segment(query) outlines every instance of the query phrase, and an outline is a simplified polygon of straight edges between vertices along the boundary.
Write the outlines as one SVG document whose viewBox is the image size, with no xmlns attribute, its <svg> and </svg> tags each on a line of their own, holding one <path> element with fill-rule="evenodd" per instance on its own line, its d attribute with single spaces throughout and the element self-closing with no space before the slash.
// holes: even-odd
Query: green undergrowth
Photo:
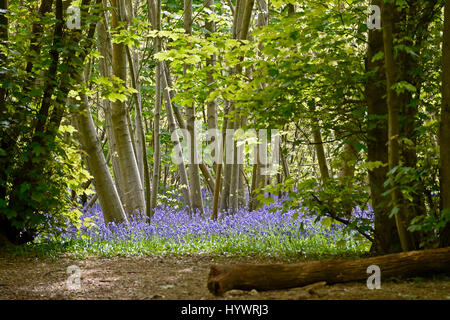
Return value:
<svg viewBox="0 0 450 320">
<path fill-rule="evenodd" d="M 311 259 L 357 257 L 368 253 L 370 242 L 363 240 L 356 240 L 347 234 L 340 234 L 333 240 L 321 234 L 303 238 L 289 238 L 269 235 L 262 239 L 257 239 L 245 233 L 238 236 L 232 237 L 220 235 L 211 235 L 207 237 L 198 237 L 186 236 L 178 240 L 155 237 L 151 239 L 121 241 L 123 240 L 97 241 L 89 238 L 85 239 L 64 241 L 33 243 L 21 246 L 9 247 L 2 250 L 6 254 L 14 256 L 36 256 L 44 258 L 57 259 L 63 257 L 67 257 L 75 259 L 84 259 L 88 257 L 110 258 L 119 256 L 121 257 L 183 255 L 229 256 L 227 257 L 252 256 L 274 258 L 279 258 L 285 260 Z"/>
</svg>

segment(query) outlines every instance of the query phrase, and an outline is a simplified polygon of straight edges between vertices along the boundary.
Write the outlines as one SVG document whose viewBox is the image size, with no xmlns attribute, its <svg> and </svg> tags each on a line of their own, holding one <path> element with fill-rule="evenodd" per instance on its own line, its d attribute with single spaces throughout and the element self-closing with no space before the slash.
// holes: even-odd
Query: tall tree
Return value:
<svg viewBox="0 0 450 320">
<path fill-rule="evenodd" d="M 8 41 L 8 20 L 6 16 L 8 9 L 8 0 L 0 0 L 0 67 L 2 70 L 6 70 L 7 64 L 7 56 L 2 51 L 6 49 Z M 6 195 L 6 184 L 7 178 L 6 171 L 9 161 L 6 157 L 0 156 L 0 199 L 4 199 Z M 2 119 L 6 117 L 6 91 L 1 84 L 3 83 L 6 77 L 6 75 L 3 71 L 0 75 L 0 118 Z M 9 148 L 13 145 L 10 140 L 9 142 L 8 136 L 2 126 L 0 129 L 0 149 L 6 153 Z"/>
<path fill-rule="evenodd" d="M 208 128 L 213 130 L 218 128 L 217 109 L 217 103 L 216 99 L 214 99 L 207 103 L 207 116 Z M 216 31 L 215 23 L 213 19 L 208 19 L 205 23 L 205 28 L 207 31 L 206 38 Z M 212 69 L 213 69 L 216 63 L 216 54 L 214 54 L 206 60 L 206 65 Z M 208 86 L 212 85 L 214 82 L 213 74 L 213 70 L 209 70 L 207 73 L 207 80 L 206 82 Z M 212 11 L 214 10 L 214 0 L 205 0 L 204 3 L 206 8 Z M 213 136 L 211 142 L 214 142 L 214 138 Z"/>
<path fill-rule="evenodd" d="M 373 209 L 375 217 L 374 239 L 373 250 L 380 254 L 392 253 L 401 251 L 401 249 L 394 219 L 389 218 L 390 208 L 388 205 L 389 201 L 388 197 L 382 194 L 387 190 L 384 186 L 384 182 L 387 178 L 388 148 L 387 113 L 388 113 L 386 97 L 385 98 L 386 86 L 386 77 L 384 67 L 384 61 L 381 59 L 374 59 L 375 55 L 380 52 L 384 52 L 382 30 L 374 28 L 368 31 L 368 43 L 366 63 L 366 72 L 373 74 L 368 78 L 365 89 L 366 100 L 368 107 L 368 137 L 367 144 L 368 162 L 380 164 L 369 169 L 369 183 L 371 199 L 371 205 Z M 370 3 L 381 8 L 383 0 L 374 0 Z"/>
<path fill-rule="evenodd" d="M 394 54 L 394 35 L 398 35 L 400 16 L 399 9 L 395 3 L 384 3 L 382 7 L 383 38 L 384 44 L 385 67 L 387 94 L 388 118 L 388 147 L 389 151 L 388 156 L 389 170 L 392 170 L 400 165 L 400 161 L 401 149 L 399 141 L 400 137 L 400 122 L 399 117 L 405 102 L 401 94 L 397 92 L 393 86 L 400 81 L 399 63 Z M 396 223 L 401 245 L 403 251 L 409 251 L 414 249 L 415 245 L 411 234 L 407 230 L 408 224 L 405 200 L 396 183 L 391 184 L 395 188 L 392 194 L 392 200 L 397 212 L 395 216 Z"/>
<path fill-rule="evenodd" d="M 322 182 L 325 183 L 329 180 L 330 176 L 326 159 L 324 147 L 318 119 L 313 119 L 313 130 L 312 128 L 313 141 L 316 152 Z"/>
<path fill-rule="evenodd" d="M 153 210 L 157 204 L 157 198 L 159 186 L 160 174 L 161 153 L 160 148 L 160 121 L 162 98 L 161 92 L 162 78 L 162 72 L 161 63 L 157 62 L 155 69 L 155 97 L 154 118 L 153 122 L 154 126 L 153 131 L 153 140 L 154 154 L 152 183 L 151 204 Z M 150 0 L 148 4 L 151 9 L 150 16 L 153 20 L 152 25 L 154 30 L 161 31 L 161 0 L 154 1 Z M 154 41 L 155 49 L 156 52 L 160 52 L 162 47 L 161 42 L 161 38 L 156 37 Z"/>
<path fill-rule="evenodd" d="M 27 133 L 22 138 L 20 142 L 25 145 L 20 161 L 15 166 L 10 175 L 10 186 L 6 198 L 2 199 L 7 204 L 9 212 L 16 212 L 17 216 L 12 219 L 4 215 L 4 210 L 0 210 L 0 230 L 12 243 L 23 243 L 31 240 L 35 237 L 37 224 L 42 217 L 42 212 L 50 209 L 48 205 L 37 200 L 47 196 L 48 190 L 43 190 L 41 178 L 50 171 L 53 163 L 52 157 L 60 124 L 64 115 L 68 95 L 74 84 L 74 81 L 82 70 L 81 66 L 89 50 L 92 43 L 88 41 L 81 43 L 83 29 L 69 31 L 65 30 L 63 2 L 58 0 L 54 3 L 55 17 L 53 24 L 52 40 L 48 53 L 48 66 L 39 74 L 42 91 L 42 96 L 37 101 L 38 111 L 34 114 L 35 119 L 27 129 Z M 87 23 L 87 29 L 86 39 L 90 39 L 94 36 L 95 24 Z M 86 14 L 90 3 L 88 0 L 83 0 L 81 14 Z M 38 157 L 34 151 L 37 147 L 41 151 Z M 54 183 L 54 181 L 45 181 L 45 183 Z M 54 200 L 49 199 L 52 204 Z M 23 188 L 26 184 L 27 188 Z"/>
<path fill-rule="evenodd" d="M 97 134 L 88 103 L 87 97 L 84 93 L 80 92 L 80 107 L 74 115 L 76 126 L 79 131 L 80 140 L 83 150 L 86 152 L 90 171 L 94 179 L 94 185 L 102 210 L 105 222 L 121 222 L 128 221 L 118 193 L 110 173 L 103 151 L 102 147 L 98 139 Z M 85 82 L 80 77 L 79 82 Z"/>
<path fill-rule="evenodd" d="M 441 111 L 440 134 L 440 184 L 441 206 L 441 213 L 445 210 L 450 210 L 450 0 L 445 0 L 444 19 L 444 27 L 442 53 L 442 100 Z M 450 222 L 442 229 L 440 236 L 440 245 L 443 247 L 450 246 Z"/>
<path fill-rule="evenodd" d="M 120 165 L 117 150 L 112 123 L 111 112 L 111 101 L 104 98 L 102 102 L 105 116 L 105 127 L 108 144 L 116 189 L 118 191 L 122 204 L 125 200 L 124 189 L 123 191 L 124 184 L 122 181 L 122 177 L 120 169 Z M 97 46 L 102 57 L 99 61 L 99 65 L 100 75 L 104 77 L 109 77 L 112 73 L 112 44 L 108 29 L 106 12 L 103 12 L 102 16 L 102 20 L 97 23 Z M 104 8 L 107 5 L 103 4 Z"/>
<path fill-rule="evenodd" d="M 188 139 L 190 139 L 189 146 L 190 150 L 189 151 L 188 164 L 189 172 L 192 209 L 203 212 L 203 206 L 201 190 L 199 170 L 198 148 L 197 141 L 195 109 L 195 103 L 191 103 L 186 106 L 186 124 L 189 135 Z M 192 15 L 192 0 L 184 0 L 184 30 L 187 35 L 192 35 L 192 26 L 193 22 Z M 185 73 L 186 70 L 188 66 L 185 66 Z"/>
<path fill-rule="evenodd" d="M 131 80 L 133 87 L 136 91 L 134 95 L 135 111 L 136 144 L 136 155 L 138 167 L 141 179 L 145 191 L 146 213 L 150 217 L 151 205 L 151 196 L 149 171 L 149 167 L 147 157 L 147 153 L 142 111 L 142 99 L 140 77 L 139 78 L 140 68 L 140 62 L 138 50 L 140 48 L 131 48 L 126 46 L 128 61 L 130 66 Z M 131 0 L 127 0 L 128 11 L 129 11 L 128 23 L 134 23 L 135 15 L 135 9 Z"/>
<path fill-rule="evenodd" d="M 117 100 L 112 103 L 112 121 L 121 171 L 125 197 L 125 210 L 131 215 L 137 211 L 141 212 L 145 211 L 145 204 L 144 191 L 140 176 L 129 128 L 127 112 L 127 108 L 124 102 Z M 127 72 L 127 66 L 126 49 L 124 43 L 113 43 L 112 66 L 114 76 L 123 81 L 123 86 L 126 86 Z M 126 9 L 124 0 L 111 0 L 112 5 L 116 8 L 112 12 L 112 29 L 120 28 L 122 24 L 126 23 Z"/>
<path fill-rule="evenodd" d="M 188 176 L 186 171 L 185 162 L 182 151 L 180 140 L 178 133 L 178 129 L 180 128 L 177 124 L 174 113 L 174 109 L 172 105 L 168 82 L 166 75 L 164 63 L 160 62 L 161 66 L 161 74 L 162 88 L 164 96 L 167 116 L 168 121 L 169 125 L 169 129 L 174 146 L 174 152 L 176 153 L 178 170 L 180 176 L 181 188 L 186 207 L 192 208 L 191 201 L 190 188 L 188 180 Z"/>
</svg>

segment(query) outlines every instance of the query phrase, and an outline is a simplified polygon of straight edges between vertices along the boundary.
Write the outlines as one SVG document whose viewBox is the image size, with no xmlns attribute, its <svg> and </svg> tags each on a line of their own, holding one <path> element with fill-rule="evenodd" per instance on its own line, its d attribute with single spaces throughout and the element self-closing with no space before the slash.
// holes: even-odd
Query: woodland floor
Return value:
<svg viewBox="0 0 450 320">
<path fill-rule="evenodd" d="M 237 263 L 280 263 L 284 261 L 269 258 L 237 257 L 179 256 L 151 257 L 153 256 L 104 258 L 95 257 L 78 260 L 66 258 L 51 259 L 32 257 L 15 257 L 0 255 L 0 300 L 41 299 L 168 299 L 231 299 L 235 300 L 248 299 L 254 300 L 263 299 L 280 299 L 284 300 L 301 299 L 416 299 L 450 299 L 450 277 L 403 279 L 382 279 L 380 290 L 369 290 L 364 282 L 329 285 L 315 289 L 311 294 L 300 288 L 261 292 L 247 292 L 234 290 L 221 297 L 215 297 L 207 291 L 206 284 L 210 265 L 216 263 L 232 264 Z M 69 265 L 77 265 L 81 270 L 81 288 L 77 290 L 68 290 L 65 285 L 68 277 L 66 270 Z"/>
</svg>

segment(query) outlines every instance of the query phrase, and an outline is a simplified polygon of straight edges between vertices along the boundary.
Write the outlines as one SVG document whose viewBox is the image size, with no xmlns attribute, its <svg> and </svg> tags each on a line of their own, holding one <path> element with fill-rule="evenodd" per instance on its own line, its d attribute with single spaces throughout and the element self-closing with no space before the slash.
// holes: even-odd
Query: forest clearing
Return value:
<svg viewBox="0 0 450 320">
<path fill-rule="evenodd" d="M 293 0 L 63 0 L 0 0 L 0 300 L 176 300 L 450 300 L 450 0 L 408 0 L 327 1 Z"/>
</svg>

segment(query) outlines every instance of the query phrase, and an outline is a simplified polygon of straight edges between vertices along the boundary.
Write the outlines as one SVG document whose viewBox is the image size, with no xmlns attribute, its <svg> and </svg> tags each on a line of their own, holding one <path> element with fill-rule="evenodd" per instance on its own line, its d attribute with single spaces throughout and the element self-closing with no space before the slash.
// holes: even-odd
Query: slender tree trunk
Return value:
<svg viewBox="0 0 450 320">
<path fill-rule="evenodd" d="M 111 103 L 109 100 L 103 99 L 103 106 L 105 117 L 106 129 L 111 161 L 114 177 L 116 188 L 119 194 L 122 204 L 125 200 L 125 197 L 123 189 L 122 176 L 120 171 L 120 167 L 114 133 L 112 126 L 111 111 Z M 107 18 L 103 11 L 103 21 L 97 22 L 97 44 L 99 51 L 103 58 L 99 59 L 99 67 L 101 76 L 108 77 L 112 74 L 112 44 L 109 36 L 108 29 L 106 24 Z"/>
<path fill-rule="evenodd" d="M 2 52 L 8 45 L 8 20 L 6 16 L 8 9 L 8 0 L 0 0 L 0 69 L 6 70 L 7 66 L 7 56 Z M 8 176 L 5 169 L 10 166 L 10 160 L 6 157 L 0 157 L 0 200 L 6 201 L 5 197 L 7 192 L 7 184 Z M 12 141 L 4 131 L 3 125 L 0 129 L 0 147 L 3 151 L 8 153 L 8 149 L 15 148 L 15 141 Z M 0 119 L 7 119 L 6 104 L 6 90 L 0 85 Z M 0 75 L 0 83 L 3 83 L 7 75 L 2 72 Z"/>
<path fill-rule="evenodd" d="M 259 148 L 260 147 L 256 147 L 255 150 L 256 157 L 253 165 L 252 172 L 252 182 L 251 193 L 250 197 L 249 210 L 255 210 L 260 204 L 257 198 L 259 194 L 258 190 L 259 190 L 265 186 L 265 180 L 261 173 L 265 170 L 265 166 L 260 163 Z M 265 0 L 258 0 L 259 12 L 257 22 L 257 27 L 261 28 L 268 25 L 269 19 L 269 14 L 268 5 Z M 262 57 L 263 43 L 259 43 L 260 56 Z M 265 85 L 263 82 L 260 87 L 264 89 Z"/>
<path fill-rule="evenodd" d="M 153 145 L 154 149 L 153 158 L 154 156 L 153 165 L 153 171 L 151 199 L 151 205 L 153 210 L 157 204 L 157 199 L 159 184 L 160 161 L 161 157 L 160 148 L 160 118 L 162 101 L 161 96 L 161 63 L 156 63 L 155 73 L 156 77 L 155 82 L 155 98 L 153 139 Z M 160 42 L 160 39 L 155 40 Z"/>
<path fill-rule="evenodd" d="M 393 48 L 395 29 L 396 18 L 398 15 L 397 9 L 393 3 L 384 3 L 382 9 L 383 38 L 384 42 L 385 65 L 387 92 L 388 120 L 388 153 L 389 171 L 400 165 L 400 147 L 399 142 L 400 128 L 399 117 L 403 103 L 402 98 L 392 87 L 395 83 L 399 81 L 398 67 L 394 57 L 394 50 Z M 407 230 L 407 222 L 404 199 L 399 189 L 392 191 L 392 198 L 394 205 L 398 210 L 395 216 L 396 223 L 401 245 L 403 251 L 409 251 L 415 248 L 411 234 Z M 395 187 L 395 183 L 391 186 Z"/>
<path fill-rule="evenodd" d="M 225 150 L 227 156 L 231 156 L 230 153 L 232 154 L 232 164 L 226 164 L 224 172 L 224 185 L 222 197 L 222 210 L 228 209 L 231 204 L 233 211 L 237 209 L 239 193 L 239 188 L 240 166 L 237 162 L 239 156 L 236 142 L 233 140 L 232 147 L 232 153 L 230 150 Z M 252 13 L 254 2 L 254 0 L 237 0 L 232 33 L 233 39 L 246 40 L 248 35 Z M 233 118 L 228 125 L 229 129 L 233 129 L 235 133 L 240 127 L 241 123 L 241 117 L 236 111 L 234 103 L 232 101 L 231 104 L 230 113 Z M 242 73 L 242 67 L 238 64 L 232 72 L 233 73 Z"/>
<path fill-rule="evenodd" d="M 368 108 L 368 139 L 367 143 L 368 151 L 368 162 L 379 162 L 384 165 L 379 166 L 368 171 L 371 200 L 371 204 L 375 217 L 374 240 L 373 251 L 379 254 L 385 254 L 399 252 L 401 248 L 398 235 L 396 228 L 395 219 L 389 217 L 390 210 L 388 197 L 381 195 L 387 190 L 384 186 L 384 182 L 387 178 L 388 166 L 388 139 L 387 122 L 386 117 L 388 112 L 387 103 L 385 96 L 386 90 L 386 79 L 383 60 L 371 61 L 376 53 L 384 51 L 382 30 L 377 29 L 373 29 L 369 31 L 366 71 L 371 72 L 376 69 L 378 69 L 374 76 L 368 79 L 365 90 L 366 97 Z M 383 0 L 373 0 L 372 4 L 377 5 L 381 8 Z"/>
<path fill-rule="evenodd" d="M 246 199 L 246 189 L 245 185 L 246 181 L 245 172 L 245 159 L 244 155 L 245 149 L 243 144 L 240 148 L 239 155 L 240 159 L 239 170 L 238 193 L 238 198 L 235 205 L 236 208 L 243 207 L 247 206 Z M 247 123 L 247 118 L 248 117 L 244 116 L 241 119 L 241 128 L 246 127 Z"/>
<path fill-rule="evenodd" d="M 329 179 L 330 177 L 328 168 L 326 160 L 324 148 L 321 134 L 319 125 L 317 119 L 313 119 L 314 123 L 313 124 L 312 135 L 313 133 L 313 141 L 316 152 L 321 178 L 323 183 L 326 183 Z"/>
<path fill-rule="evenodd" d="M 217 109 L 217 102 L 215 99 L 207 103 L 207 121 L 209 130 L 214 130 L 218 128 Z M 206 36 L 208 39 L 210 33 L 215 33 L 215 22 L 211 20 L 207 20 L 205 23 L 205 28 L 208 32 Z M 214 53 L 210 58 L 207 58 L 206 63 L 207 67 L 213 69 L 216 63 L 216 57 Z M 213 74 L 213 70 L 209 70 L 207 73 L 207 81 L 206 79 L 207 86 L 211 86 L 214 82 Z M 213 11 L 214 0 L 204 0 L 205 7 Z M 214 143 L 214 137 L 211 137 L 210 143 Z M 212 154 L 213 159 L 216 154 Z"/>
<path fill-rule="evenodd" d="M 442 79 L 442 101 L 441 112 L 440 135 L 440 159 L 441 163 L 440 168 L 440 184 L 441 206 L 441 213 L 445 210 L 450 210 L 450 0 L 446 0 L 445 5 L 444 31 L 442 55 L 442 66 L 443 70 Z M 443 247 L 450 246 L 450 224 L 449 221 L 440 234 L 440 245 Z"/>
<path fill-rule="evenodd" d="M 33 23 L 32 30 L 33 37 L 30 42 L 30 48 L 29 52 L 36 56 L 39 56 L 41 48 L 41 43 L 39 43 L 39 38 L 41 38 L 43 30 L 43 25 L 37 21 Z M 31 74 L 34 65 L 33 61 L 33 57 L 29 57 L 26 67 L 25 71 L 29 76 L 26 86 L 25 91 L 30 90 L 32 86 L 34 77 Z M 53 0 L 42 0 L 39 9 L 39 16 L 42 18 L 51 11 L 53 4 Z M 4 2 L 7 3 L 7 1 Z"/>
<path fill-rule="evenodd" d="M 251 190 L 249 204 L 249 211 L 255 210 L 257 205 L 256 201 L 256 194 L 258 170 L 258 165 L 256 161 L 255 162 L 253 165 L 252 172 L 252 177 Z"/>
<path fill-rule="evenodd" d="M 215 185 L 212 178 L 211 174 L 205 164 L 201 162 L 199 165 L 200 168 L 202 173 L 210 188 L 213 190 L 215 189 Z M 180 129 L 186 129 L 186 124 L 179 108 L 173 108 L 173 113 L 177 123 Z M 172 88 L 172 83 L 170 79 L 170 73 L 169 73 L 167 65 L 163 62 L 162 63 L 162 68 L 164 71 L 166 80 L 169 87 Z M 173 100 L 174 96 L 173 91 L 170 91 L 168 97 Z"/>
<path fill-rule="evenodd" d="M 160 152 L 160 119 L 162 100 L 161 88 L 162 84 L 161 78 L 162 74 L 161 63 L 157 62 L 155 70 L 155 99 L 153 137 L 153 144 L 154 152 L 152 185 L 151 196 L 151 205 L 153 210 L 157 204 L 157 198 L 159 186 L 160 174 L 161 153 Z M 161 0 L 156 0 L 152 6 L 152 12 L 151 16 L 153 17 L 153 29 L 160 31 L 161 29 Z M 162 47 L 161 38 L 157 37 L 154 42 L 156 52 L 160 52 Z"/>
<path fill-rule="evenodd" d="M 267 171 L 268 171 L 268 141 L 267 132 L 261 131 L 258 132 L 258 141 L 259 143 L 256 147 L 256 155 L 257 153 L 256 162 L 256 176 L 255 180 L 256 184 L 256 190 L 252 191 L 253 195 L 253 209 L 257 208 L 262 204 L 258 198 L 265 196 L 265 191 L 262 190 L 268 185 L 270 176 Z"/>
<path fill-rule="evenodd" d="M 130 215 L 138 211 L 142 212 L 145 211 L 145 204 L 144 191 L 140 177 L 135 155 L 133 148 L 132 138 L 130 134 L 127 116 L 127 109 L 125 104 L 118 100 L 112 103 L 112 121 L 119 159 L 125 197 L 125 209 Z M 112 62 L 113 74 L 120 79 L 124 81 L 124 85 L 126 85 L 126 76 L 127 72 L 126 53 L 125 47 L 123 43 L 113 43 Z M 112 12 L 112 28 L 118 28 L 120 22 L 125 21 L 124 17 L 125 9 L 124 0 L 111 0 L 112 4 L 115 8 Z"/>
<path fill-rule="evenodd" d="M 161 63 L 162 66 L 161 71 L 162 88 L 165 100 L 166 111 L 169 124 L 169 130 L 172 136 L 172 140 L 174 143 L 174 149 L 177 154 L 179 158 L 178 169 L 180 176 L 181 184 L 181 188 L 185 202 L 185 206 L 192 209 L 191 202 L 191 198 L 190 191 L 186 169 L 183 158 L 180 140 L 177 131 L 178 127 L 175 119 L 169 91 L 169 87 L 167 82 L 166 73 L 164 70 L 163 64 Z"/>
<path fill-rule="evenodd" d="M 356 165 L 356 161 L 358 157 L 358 154 L 355 148 L 354 144 L 357 140 L 354 138 L 350 138 L 349 142 L 345 142 L 343 148 L 342 152 L 340 156 L 341 160 L 341 165 L 339 169 L 338 176 L 342 184 L 349 184 L 354 175 Z"/>
<path fill-rule="evenodd" d="M 151 193 L 150 184 L 149 167 L 147 157 L 147 151 L 146 147 L 145 134 L 143 126 L 142 111 L 142 100 L 139 80 L 139 76 L 137 73 L 137 67 L 139 64 L 139 60 L 135 51 L 134 54 L 134 60 L 128 47 L 127 48 L 128 55 L 131 68 L 132 83 L 135 90 L 137 91 L 134 95 L 136 108 L 135 110 L 136 116 L 135 120 L 136 126 L 136 143 L 137 151 L 136 155 L 141 179 L 144 183 L 146 208 L 146 215 L 151 217 Z"/>
<path fill-rule="evenodd" d="M 242 156 L 240 150 L 242 149 L 237 147 L 237 142 L 234 140 L 233 147 L 234 151 L 233 156 L 233 164 L 231 168 L 230 195 L 230 204 L 234 212 L 238 209 L 239 202 L 240 186 L 243 186 L 243 183 L 241 174 L 243 166 L 240 164 Z M 247 40 L 250 27 L 252 12 L 254 4 L 254 0 L 242 0 L 240 4 L 239 10 L 237 10 L 238 15 L 237 24 L 240 28 L 236 29 L 236 35 L 238 40 Z M 233 125 L 235 132 L 242 127 L 242 122 L 244 122 L 243 116 L 236 114 Z M 242 73 L 242 68 L 239 64 L 234 72 L 238 73 Z"/>
<path fill-rule="evenodd" d="M 94 179 L 94 183 L 104 218 L 105 222 L 126 222 L 127 218 L 118 193 L 113 182 L 101 145 L 98 139 L 94 123 L 89 109 L 87 96 L 83 93 L 80 93 L 80 110 L 75 115 L 78 130 L 81 144 L 87 155 L 90 170 Z"/>
<path fill-rule="evenodd" d="M 195 112 L 195 106 L 193 102 L 192 104 L 186 106 L 186 125 L 190 140 L 189 147 L 190 145 L 188 164 L 189 172 L 192 209 L 203 212 L 203 205 L 200 182 L 199 167 L 198 150 L 196 129 Z M 187 35 L 192 35 L 192 0 L 184 0 L 184 30 Z M 189 66 L 185 66 L 185 73 L 187 68 Z"/>
<path fill-rule="evenodd" d="M 216 179 L 214 192 L 213 205 L 213 209 L 211 219 L 218 219 L 219 204 L 219 200 L 222 181 L 222 171 L 224 167 L 223 163 L 224 159 L 223 154 L 225 149 L 225 145 L 226 129 L 228 125 L 228 120 L 227 116 L 229 112 L 228 105 L 226 101 L 225 103 L 224 116 L 223 120 L 222 129 L 222 138 L 221 143 L 218 150 L 219 154 L 217 158 L 218 160 L 216 167 Z"/>
<path fill-rule="evenodd" d="M 147 183 L 149 179 L 146 175 L 145 171 L 145 167 L 148 167 L 146 152 L 145 132 L 144 130 L 142 114 L 142 99 L 140 87 L 139 72 L 139 56 L 137 50 L 133 48 L 126 47 L 128 59 L 130 67 L 133 88 L 138 92 L 134 94 L 135 106 L 135 120 L 136 142 L 136 155 L 141 181 L 145 181 L 144 185 L 147 193 Z M 127 0 L 127 5 L 129 9 L 129 23 L 132 23 L 134 16 L 134 12 L 133 5 L 131 0 Z M 151 205 L 147 203 L 149 207 Z"/>
</svg>

